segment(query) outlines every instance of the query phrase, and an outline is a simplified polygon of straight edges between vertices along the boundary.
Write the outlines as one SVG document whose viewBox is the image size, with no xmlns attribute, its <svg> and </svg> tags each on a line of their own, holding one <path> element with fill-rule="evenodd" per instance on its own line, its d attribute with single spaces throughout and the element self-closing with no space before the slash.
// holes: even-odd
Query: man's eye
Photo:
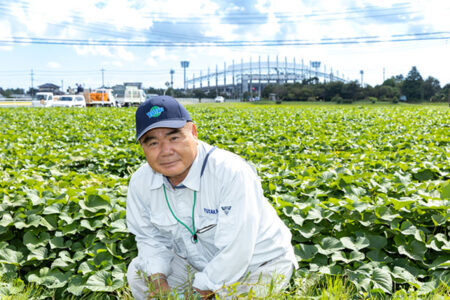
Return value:
<svg viewBox="0 0 450 300">
<path fill-rule="evenodd" d="M 175 141 L 179 139 L 179 137 L 177 136 L 173 136 L 172 138 L 171 136 L 171 141 Z"/>
<path fill-rule="evenodd" d="M 149 142 L 145 143 L 147 147 L 153 147 L 157 145 L 157 142 L 156 142 L 152 141 L 154 142 Z"/>
</svg>

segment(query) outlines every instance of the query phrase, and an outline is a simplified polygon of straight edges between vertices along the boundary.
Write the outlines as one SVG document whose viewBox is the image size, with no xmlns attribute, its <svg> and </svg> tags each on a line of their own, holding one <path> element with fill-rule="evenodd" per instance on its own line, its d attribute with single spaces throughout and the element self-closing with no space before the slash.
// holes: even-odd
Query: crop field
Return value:
<svg viewBox="0 0 450 300">
<path fill-rule="evenodd" d="M 361 297 L 368 294 L 388 297 L 402 291 L 416 291 L 423 294 L 450 283 L 450 108 L 442 106 L 341 106 L 205 104 L 187 106 L 199 130 L 199 138 L 211 144 L 237 153 L 255 165 L 261 177 L 265 195 L 291 230 L 296 254 L 300 266 L 291 282 L 298 285 L 312 273 L 342 276 L 355 287 Z M 125 206 L 128 181 L 131 174 L 146 160 L 134 137 L 134 109 L 54 109 L 0 108 L 0 272 L 3 276 L 0 286 L 0 295 L 15 293 L 8 283 L 18 279 L 45 289 L 55 299 L 88 297 L 95 294 L 106 299 L 120 298 L 117 292 L 126 285 L 126 266 L 137 253 L 134 238 L 126 231 Z"/>
</svg>

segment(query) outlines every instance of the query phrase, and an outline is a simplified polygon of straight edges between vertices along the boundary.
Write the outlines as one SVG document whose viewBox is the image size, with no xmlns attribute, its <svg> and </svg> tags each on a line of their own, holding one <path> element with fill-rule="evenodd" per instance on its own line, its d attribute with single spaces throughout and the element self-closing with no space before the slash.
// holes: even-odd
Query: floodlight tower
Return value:
<svg viewBox="0 0 450 300">
<path fill-rule="evenodd" d="M 319 80 L 318 77 L 318 69 L 320 68 L 321 62 L 319 61 L 311 61 L 310 64 L 311 62 L 311 67 L 315 69 L 316 75 L 315 73 L 317 80 L 317 84 Z"/>
<path fill-rule="evenodd" d="M 186 68 L 190 67 L 189 66 L 189 61 L 181 61 L 181 66 L 184 70 L 184 91 L 186 91 Z"/>
<path fill-rule="evenodd" d="M 175 72 L 172 68 L 170 71 L 171 79 L 170 86 L 173 90 L 173 76 Z"/>
<path fill-rule="evenodd" d="M 363 79 L 364 71 L 362 70 L 360 70 L 361 80 L 361 87 L 363 87 Z"/>
</svg>

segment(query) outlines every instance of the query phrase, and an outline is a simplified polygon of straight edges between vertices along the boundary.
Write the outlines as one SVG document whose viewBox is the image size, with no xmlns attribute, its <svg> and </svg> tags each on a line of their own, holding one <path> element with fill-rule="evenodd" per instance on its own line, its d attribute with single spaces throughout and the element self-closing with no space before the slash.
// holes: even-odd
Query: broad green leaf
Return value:
<svg viewBox="0 0 450 300">
<path fill-rule="evenodd" d="M 73 274 L 70 272 L 63 273 L 57 269 L 51 270 L 45 267 L 39 270 L 39 272 L 34 272 L 28 275 L 28 281 L 30 282 L 39 284 L 51 289 L 59 288 L 63 287 L 67 284 L 68 278 Z"/>
<path fill-rule="evenodd" d="M 308 239 L 318 234 L 320 230 L 321 227 L 317 225 L 310 221 L 305 223 L 302 226 L 298 228 L 298 232 L 305 238 Z"/>
<path fill-rule="evenodd" d="M 14 221 L 12 217 L 9 213 L 4 213 L 0 221 L 0 226 L 6 228 L 12 225 Z"/>
<path fill-rule="evenodd" d="M 384 269 L 375 269 L 371 275 L 371 279 L 373 283 L 373 289 L 380 289 L 386 293 L 392 293 L 392 286 L 393 284 L 391 276 L 389 271 L 383 268 Z"/>
<path fill-rule="evenodd" d="M 430 266 L 430 270 L 434 270 L 440 268 L 448 269 L 450 266 L 450 254 L 443 254 L 443 255 L 437 258 L 432 262 Z"/>
<path fill-rule="evenodd" d="M 294 247 L 294 251 L 296 256 L 299 261 L 311 261 L 317 253 L 318 251 L 317 247 L 315 245 L 299 244 Z"/>
<path fill-rule="evenodd" d="M 448 183 L 444 185 L 441 190 L 441 199 L 449 199 L 450 201 L 450 183 Z"/>
<path fill-rule="evenodd" d="M 365 257 L 366 256 L 362 253 L 358 251 L 352 251 L 349 253 L 347 253 L 343 251 L 338 251 L 332 254 L 332 260 L 336 262 L 341 261 L 347 264 L 348 264 L 355 261 L 362 261 Z"/>
<path fill-rule="evenodd" d="M 73 277 L 69 280 L 67 291 L 72 294 L 76 296 L 81 296 L 85 288 L 86 284 L 83 280 L 83 277 L 78 275 Z"/>
<path fill-rule="evenodd" d="M 90 231 L 94 231 L 98 228 L 100 228 L 103 226 L 103 222 L 102 221 L 97 219 L 98 220 L 85 220 L 87 219 L 80 221 L 80 225 L 82 228 L 86 228 L 90 230 Z"/>
<path fill-rule="evenodd" d="M 81 274 L 85 275 L 92 272 L 92 271 L 96 271 L 96 267 L 91 263 L 85 261 L 80 264 L 78 269 L 78 273 L 83 273 Z"/>
<path fill-rule="evenodd" d="M 376 209 L 376 213 L 377 217 L 385 221 L 390 222 L 397 218 L 401 218 L 401 216 L 390 208 L 385 206 L 381 206 Z"/>
<path fill-rule="evenodd" d="M 411 242 L 406 244 L 407 245 L 402 245 L 398 246 L 399 255 L 400 254 L 405 255 L 411 259 L 416 260 L 423 261 L 425 253 L 427 250 L 425 244 L 416 240 L 412 240 Z"/>
<path fill-rule="evenodd" d="M 49 243 L 50 239 L 50 235 L 46 232 L 30 231 L 28 231 L 24 234 L 23 239 L 23 243 L 29 248 L 35 248 L 45 246 Z"/>
<path fill-rule="evenodd" d="M 89 277 L 86 283 L 85 287 L 90 290 L 92 291 L 103 292 L 111 292 L 124 286 L 124 281 L 116 278 L 112 277 L 111 272 L 105 271 L 106 270 L 102 270 L 97 272 L 93 275 Z"/>
<path fill-rule="evenodd" d="M 369 248 L 374 249 L 381 249 L 385 248 L 388 242 L 386 238 L 384 236 L 378 235 L 380 236 L 374 235 L 366 235 L 366 236 L 370 243 L 369 246 Z"/>
<path fill-rule="evenodd" d="M 30 253 L 27 258 L 28 261 L 36 260 L 40 261 L 44 260 L 48 258 L 48 249 L 45 247 L 40 247 L 36 248 L 32 248 L 30 251 Z"/>
<path fill-rule="evenodd" d="M 445 216 L 436 214 L 437 215 L 433 215 L 432 218 L 433 222 L 435 226 L 443 225 L 448 221 L 446 217 Z"/>
<path fill-rule="evenodd" d="M 417 287 L 419 287 L 418 281 L 417 280 L 409 271 L 404 268 L 397 266 L 395 266 L 392 271 L 391 273 L 393 278 L 396 283 L 407 283 L 412 284 Z"/>
<path fill-rule="evenodd" d="M 387 263 L 392 262 L 392 258 L 384 251 L 379 249 L 374 249 L 370 251 L 365 255 L 372 261 L 379 262 L 385 262 Z"/>
<path fill-rule="evenodd" d="M 110 227 L 111 227 L 110 232 L 113 233 L 117 233 L 119 232 L 126 233 L 128 232 L 126 224 L 126 220 L 124 219 L 120 219 L 113 222 L 111 222 Z"/>
<path fill-rule="evenodd" d="M 328 255 L 332 254 L 337 251 L 342 250 L 344 247 L 342 243 L 339 240 L 332 237 L 326 237 L 321 240 L 320 245 L 318 248 L 319 253 L 323 254 L 324 255 Z"/>
<path fill-rule="evenodd" d="M 404 221 L 401 225 L 400 230 L 403 235 L 415 235 L 417 231 L 417 229 L 411 222 L 407 220 L 408 221 Z"/>
<path fill-rule="evenodd" d="M 4 249 L 0 249 L 0 263 L 10 264 L 17 265 L 21 265 L 23 261 L 24 256 L 22 252 L 7 248 L 2 248 Z"/>
<path fill-rule="evenodd" d="M 418 179 L 416 180 L 424 181 L 433 179 L 434 175 L 434 172 L 429 169 L 424 169 L 426 170 L 422 170 L 414 174 L 414 178 Z"/>
<path fill-rule="evenodd" d="M 86 210 L 94 213 L 101 212 L 105 212 L 110 211 L 111 207 L 110 203 L 109 198 L 103 195 L 89 195 L 85 201 L 80 201 L 79 204 L 82 208 Z"/>
<path fill-rule="evenodd" d="M 368 238 L 360 236 L 361 237 L 356 237 L 356 239 L 353 239 L 349 237 L 344 237 L 340 239 L 341 242 L 345 248 L 352 250 L 358 251 L 367 247 L 370 245 L 370 242 Z"/>
</svg>

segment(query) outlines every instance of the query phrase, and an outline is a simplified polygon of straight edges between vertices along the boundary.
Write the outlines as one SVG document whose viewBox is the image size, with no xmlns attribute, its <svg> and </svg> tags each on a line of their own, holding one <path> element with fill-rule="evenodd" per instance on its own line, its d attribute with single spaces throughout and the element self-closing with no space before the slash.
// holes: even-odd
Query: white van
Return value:
<svg viewBox="0 0 450 300">
<path fill-rule="evenodd" d="M 57 100 L 53 102 L 53 106 L 58 107 L 86 107 L 86 103 L 85 99 L 83 95 L 61 95 Z"/>
<path fill-rule="evenodd" d="M 35 96 L 32 99 L 32 106 L 35 107 L 50 107 L 53 105 L 54 97 L 53 93 L 49 92 L 37 92 Z"/>
<path fill-rule="evenodd" d="M 137 106 L 146 100 L 146 96 L 145 92 L 141 89 L 139 89 L 135 86 L 126 86 L 124 96 L 123 102 L 123 106 Z"/>
</svg>

